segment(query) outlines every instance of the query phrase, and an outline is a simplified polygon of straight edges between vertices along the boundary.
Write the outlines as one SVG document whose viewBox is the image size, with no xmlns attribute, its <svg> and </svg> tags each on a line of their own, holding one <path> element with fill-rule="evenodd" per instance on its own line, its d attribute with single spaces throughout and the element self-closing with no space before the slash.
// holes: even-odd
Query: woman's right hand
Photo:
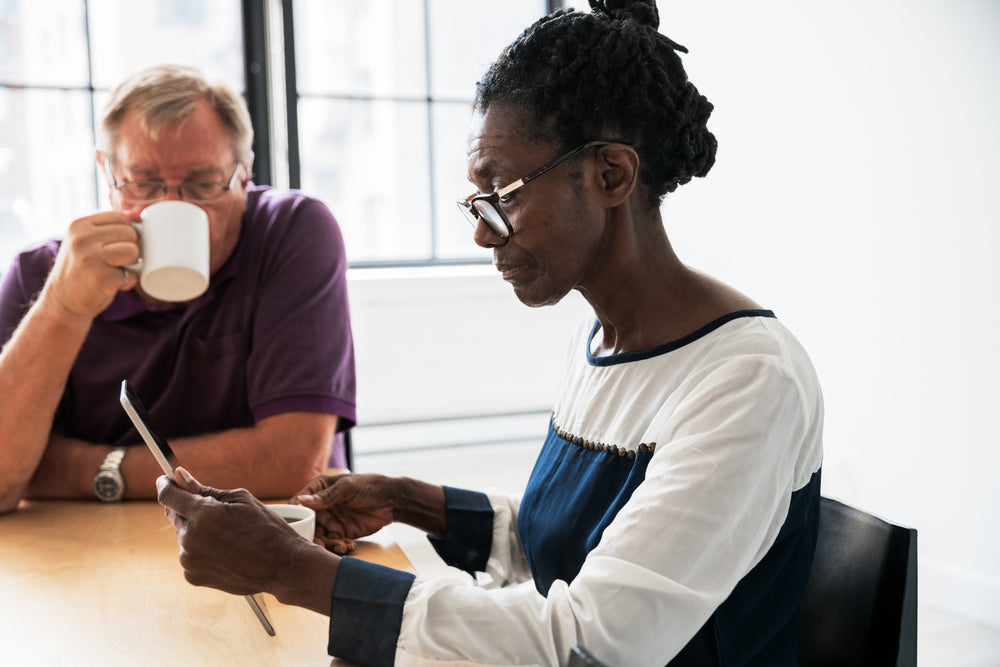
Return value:
<svg viewBox="0 0 1000 667">
<path fill-rule="evenodd" d="M 396 520 L 391 487 L 391 478 L 375 474 L 347 474 L 338 475 L 320 475 L 293 497 L 290 502 L 312 508 L 316 513 L 316 530 L 314 542 L 339 555 L 349 554 L 356 548 L 356 539 L 370 535 Z"/>
</svg>

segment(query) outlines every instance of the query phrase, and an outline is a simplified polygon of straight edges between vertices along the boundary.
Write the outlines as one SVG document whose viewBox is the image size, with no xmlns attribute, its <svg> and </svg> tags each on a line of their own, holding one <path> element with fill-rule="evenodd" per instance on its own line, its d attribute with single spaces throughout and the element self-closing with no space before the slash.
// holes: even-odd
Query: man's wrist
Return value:
<svg viewBox="0 0 1000 667">
<path fill-rule="evenodd" d="M 108 502 L 117 502 L 124 499 L 126 488 L 124 476 L 122 472 L 122 465 L 127 447 L 116 447 L 109 452 L 100 465 L 92 481 L 92 488 L 96 496 L 101 500 Z"/>
<path fill-rule="evenodd" d="M 44 453 L 25 491 L 25 497 L 40 499 L 83 498 L 94 498 L 92 479 L 107 455 L 113 448 L 109 446 L 99 446 L 54 432 L 50 436 Z"/>
<path fill-rule="evenodd" d="M 96 315 L 91 315 L 68 306 L 60 296 L 56 287 L 50 282 L 46 283 L 33 307 L 46 321 L 58 326 L 75 331 L 84 330 L 88 332 Z"/>
</svg>

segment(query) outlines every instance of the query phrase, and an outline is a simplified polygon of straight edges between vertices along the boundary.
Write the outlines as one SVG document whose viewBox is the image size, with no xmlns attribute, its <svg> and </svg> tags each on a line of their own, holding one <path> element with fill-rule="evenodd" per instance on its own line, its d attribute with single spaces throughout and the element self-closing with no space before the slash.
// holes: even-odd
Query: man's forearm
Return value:
<svg viewBox="0 0 1000 667">
<path fill-rule="evenodd" d="M 202 482 L 218 488 L 245 488 L 258 498 L 286 498 L 299 491 L 325 469 L 336 430 L 337 419 L 336 415 L 308 412 L 288 412 L 265 418 L 252 427 L 234 429 L 177 440 L 172 447 L 183 466 L 197 475 Z M 156 497 L 155 480 L 161 472 L 147 449 L 142 447 L 142 456 L 135 457 L 137 467 L 150 473 L 140 480 L 142 497 Z M 127 481 L 130 470 L 125 470 Z"/>
<path fill-rule="evenodd" d="M 14 509 L 41 461 L 50 437 L 52 422 L 72 366 L 89 330 L 91 320 L 63 310 L 58 304 L 45 299 L 44 293 L 27 314 L 0 354 L 0 470 L 0 512 Z"/>
<path fill-rule="evenodd" d="M 323 470 L 337 423 L 336 416 L 317 413 L 286 413 L 263 420 L 256 426 L 229 430 L 172 441 L 171 446 L 182 466 L 196 473 L 204 483 L 217 488 L 245 488 L 259 498 L 285 498 L 300 490 Z M 111 447 L 68 438 L 55 433 L 25 495 L 35 498 L 93 498 L 91 481 Z M 128 449 L 122 464 L 127 498 L 147 499 L 156 497 L 155 480 L 163 473 L 148 449 L 140 442 Z"/>
</svg>

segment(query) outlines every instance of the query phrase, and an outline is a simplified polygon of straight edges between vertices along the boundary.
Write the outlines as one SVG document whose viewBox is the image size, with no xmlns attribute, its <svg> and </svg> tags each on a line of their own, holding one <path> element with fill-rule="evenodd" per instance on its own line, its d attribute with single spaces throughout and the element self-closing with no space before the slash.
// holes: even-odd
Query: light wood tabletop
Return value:
<svg viewBox="0 0 1000 667">
<path fill-rule="evenodd" d="M 249 665 L 330 666 L 331 658 L 326 655 L 328 617 L 279 603 L 274 597 L 264 595 L 277 636 L 267 635 L 243 597 L 187 584 L 179 564 L 176 534 L 156 501 L 131 501 L 109 504 L 92 501 L 23 501 L 18 510 L 0 518 L 0 663 L 14 665 L 185 665 Z M 414 568 L 386 530 L 360 542 L 356 557 L 412 572 Z"/>
</svg>

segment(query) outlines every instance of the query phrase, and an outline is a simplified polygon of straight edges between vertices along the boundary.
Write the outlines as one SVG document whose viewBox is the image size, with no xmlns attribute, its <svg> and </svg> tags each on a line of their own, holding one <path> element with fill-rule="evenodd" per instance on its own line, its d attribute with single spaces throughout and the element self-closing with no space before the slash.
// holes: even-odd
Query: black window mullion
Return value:
<svg viewBox="0 0 1000 667">
<path fill-rule="evenodd" d="M 285 69 L 285 98 L 286 109 L 288 177 L 290 187 L 296 189 L 301 188 L 299 144 L 297 118 L 298 95 L 297 91 L 293 11 L 293 0 L 286 0 L 282 3 L 284 46 L 283 50 Z"/>
<path fill-rule="evenodd" d="M 254 127 L 253 151 L 254 155 L 253 179 L 256 184 L 272 185 L 271 145 L 271 134 L 268 98 L 268 62 L 265 0 L 243 0 L 244 59 L 247 103 Z"/>
</svg>

